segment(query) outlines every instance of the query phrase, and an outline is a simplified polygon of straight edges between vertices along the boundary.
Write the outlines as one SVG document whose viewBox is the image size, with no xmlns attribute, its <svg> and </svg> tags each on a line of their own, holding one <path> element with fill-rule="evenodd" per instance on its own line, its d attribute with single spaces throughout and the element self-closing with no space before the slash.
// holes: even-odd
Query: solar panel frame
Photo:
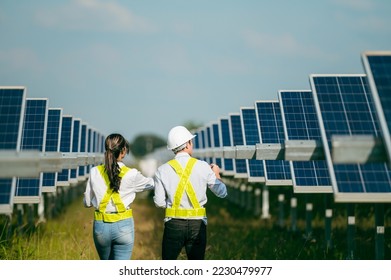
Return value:
<svg viewBox="0 0 391 280">
<path fill-rule="evenodd" d="M 285 138 L 287 140 L 321 140 L 321 134 L 313 100 L 312 90 L 279 90 L 278 94 L 283 122 Z M 292 178 L 294 193 L 332 193 L 332 188 L 326 161 L 324 160 L 318 160 L 314 161 L 289 161 Z M 327 177 L 319 178 L 318 174 L 322 174 Z M 291 135 L 293 131 L 294 129 L 295 135 Z"/>
<path fill-rule="evenodd" d="M 20 148 L 25 110 L 27 88 L 23 86 L 0 86 L 0 131 L 0 150 L 13 150 L 19 153 Z M 13 210 L 16 181 L 16 177 L 10 178 L 0 179 L 0 214 L 12 214 Z M 9 127 L 13 125 L 13 129 Z M 7 97 L 6 93 L 10 94 Z M 14 102 L 11 102 L 11 98 Z M 16 94 L 20 95 L 15 96 Z"/>
<path fill-rule="evenodd" d="M 92 127 L 88 127 L 87 148 L 87 152 L 91 154 L 94 152 L 93 149 L 93 143 L 94 129 Z M 86 166 L 86 175 L 90 174 L 90 169 L 91 169 L 93 165 L 91 164 L 90 164 Z"/>
<path fill-rule="evenodd" d="M 88 131 L 88 126 L 86 123 L 82 123 L 81 125 L 80 144 L 79 152 L 84 154 L 87 153 Z M 79 166 L 78 171 L 78 181 L 83 180 L 87 178 L 86 173 L 87 166 Z"/>
<path fill-rule="evenodd" d="M 275 109 L 280 110 L 279 107 L 280 106 L 278 100 L 259 100 L 255 102 L 255 108 L 257 113 L 256 115 L 258 124 L 259 132 L 260 143 L 265 144 L 270 144 L 283 143 L 285 140 L 285 136 L 279 137 L 279 133 L 280 134 L 284 135 L 282 122 L 282 118 L 277 120 L 276 118 Z M 293 186 L 290 172 L 289 161 L 279 160 L 264 160 L 265 177 L 266 185 L 271 186 Z M 264 117 L 263 112 L 258 108 L 262 104 L 270 104 L 273 108 L 273 120 L 267 120 L 261 119 L 261 115 L 263 119 Z M 277 179 L 271 178 L 273 173 L 277 174 L 281 178 Z M 265 133 L 269 135 L 268 137 L 272 138 L 274 140 L 267 140 L 265 136 L 261 135 Z M 279 121 L 281 121 L 281 125 L 277 126 Z M 283 170 L 283 172 L 279 172 L 278 170 Z M 278 130 L 280 126 L 281 131 Z M 271 172 L 274 170 L 276 172 Z"/>
<path fill-rule="evenodd" d="M 380 202 L 391 202 L 391 173 L 386 163 L 346 164 L 333 164 L 330 151 L 331 149 L 330 134 L 336 135 L 345 134 L 351 135 L 362 134 L 370 134 L 375 135 L 380 134 L 380 129 L 375 110 L 370 90 L 366 78 L 366 74 L 310 74 L 310 84 L 314 95 L 314 99 L 320 126 L 324 150 L 330 174 L 334 195 L 335 202 L 357 203 Z M 326 99 L 328 103 L 324 104 L 320 102 L 317 87 L 321 88 L 329 94 Z M 382 181 L 387 190 L 382 192 L 367 191 L 367 189 L 376 188 Z M 351 98 L 359 96 L 363 94 L 362 98 L 366 102 L 357 103 L 353 103 Z M 346 93 L 341 90 L 345 91 L 350 90 L 355 92 L 349 92 L 350 96 L 343 98 Z M 329 82 L 320 84 L 315 79 L 324 80 Z M 339 189 L 346 188 L 345 183 L 351 191 L 344 191 Z M 360 79 L 361 85 L 354 84 L 354 81 Z M 346 78 L 351 84 L 347 84 L 342 83 Z M 337 81 L 337 85 L 332 83 L 333 78 Z M 329 116 L 334 120 L 329 123 Z M 336 114 L 337 109 L 340 109 L 340 113 Z M 329 132 L 334 129 L 339 132 Z M 350 112 L 346 110 L 346 107 L 350 108 Z M 322 110 L 321 104 L 326 109 Z M 332 99 L 341 98 L 335 101 Z M 330 93 L 335 93 L 333 97 Z M 332 114 L 328 112 L 332 110 Z"/>
<path fill-rule="evenodd" d="M 63 109 L 61 108 L 48 108 L 48 117 L 46 133 L 46 139 L 45 152 L 60 152 L 60 144 L 61 132 Z M 52 172 L 48 173 L 43 173 L 42 186 L 42 193 L 52 192 L 56 192 L 58 172 Z"/>
<path fill-rule="evenodd" d="M 388 161 L 389 165 L 391 165 L 391 139 L 390 135 L 391 125 L 391 51 L 365 51 L 361 56 L 364 69 L 367 75 L 368 81 L 370 87 L 377 113 L 382 133 L 383 140 L 387 151 Z M 384 61 L 379 62 L 379 58 L 383 60 L 386 58 L 389 60 L 387 65 L 384 65 Z M 376 61 L 372 61 L 372 59 L 376 59 Z"/>
<path fill-rule="evenodd" d="M 230 113 L 228 118 L 230 127 L 230 132 L 231 142 L 234 147 L 239 145 L 243 145 L 244 143 L 243 136 L 243 132 L 241 124 L 241 117 L 240 113 Z M 234 178 L 243 179 L 248 179 L 247 167 L 245 159 L 236 159 L 236 158 L 233 160 L 234 164 Z"/>
<path fill-rule="evenodd" d="M 218 119 L 220 123 L 219 129 L 220 127 L 219 133 L 222 147 L 232 147 L 231 137 L 230 135 L 231 133 L 230 128 L 229 121 L 228 117 L 222 117 Z M 235 174 L 234 167 L 234 160 L 230 158 L 223 158 L 221 170 L 224 176 L 232 176 Z"/>
<path fill-rule="evenodd" d="M 73 128 L 73 116 L 69 115 L 63 115 L 62 120 L 62 125 L 60 143 L 60 152 L 63 153 L 70 153 L 71 151 L 72 146 Z M 62 171 L 58 173 L 57 186 L 70 186 L 70 169 L 63 169 Z"/>
<path fill-rule="evenodd" d="M 45 151 L 48 114 L 48 98 L 26 98 L 26 105 L 22 133 L 22 139 L 20 149 L 21 151 L 36 150 L 40 152 Z M 37 204 L 41 202 L 42 188 L 43 174 L 41 171 L 38 178 L 17 178 L 16 183 L 14 200 L 14 204 L 23 204 L 28 203 Z"/>
<path fill-rule="evenodd" d="M 205 133 L 205 140 L 206 147 L 208 151 L 208 157 L 207 155 L 206 160 L 208 163 L 212 163 L 213 161 L 212 150 L 211 152 L 212 144 L 211 127 L 208 125 L 204 127 Z"/>
<path fill-rule="evenodd" d="M 82 122 L 80 118 L 73 118 L 73 123 L 72 128 L 73 126 L 73 132 L 71 140 L 72 145 L 71 150 L 72 153 L 78 154 L 80 149 L 81 127 Z M 70 169 L 70 175 L 69 180 L 70 184 L 76 184 L 78 181 L 78 173 L 79 167 L 74 168 Z"/>
<path fill-rule="evenodd" d="M 213 150 L 214 149 L 219 149 L 221 148 L 220 143 L 219 125 L 220 124 L 216 121 L 210 124 L 212 136 L 212 142 L 211 142 Z M 222 158 L 217 156 L 216 157 L 216 153 L 213 158 L 213 162 L 219 166 L 220 168 L 222 165 Z"/>
<path fill-rule="evenodd" d="M 206 161 L 205 152 L 206 150 L 204 138 L 204 132 L 203 127 L 201 127 L 197 129 L 196 134 L 197 136 L 192 140 L 197 142 L 198 149 L 202 152 L 200 156 L 198 156 L 198 159 Z"/>
<path fill-rule="evenodd" d="M 260 143 L 259 134 L 259 130 L 256 115 L 256 111 L 254 107 L 248 107 L 242 106 L 244 107 L 240 107 L 241 120 L 242 124 L 243 132 L 244 145 L 254 145 Z M 248 177 L 248 182 L 254 182 L 265 183 L 264 166 L 264 160 L 248 159 L 246 161 Z M 255 115 L 253 116 L 247 116 L 247 112 Z"/>
</svg>

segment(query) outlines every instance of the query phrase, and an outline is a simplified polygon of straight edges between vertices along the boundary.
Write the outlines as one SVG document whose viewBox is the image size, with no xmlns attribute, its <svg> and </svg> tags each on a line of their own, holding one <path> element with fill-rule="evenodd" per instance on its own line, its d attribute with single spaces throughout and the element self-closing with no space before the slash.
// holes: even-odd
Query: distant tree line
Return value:
<svg viewBox="0 0 391 280">
<path fill-rule="evenodd" d="M 137 136 L 131 141 L 130 142 L 130 151 L 135 158 L 141 158 L 148 154 L 153 152 L 156 149 L 167 145 L 166 140 L 154 134 L 142 134 Z M 202 124 L 198 124 L 192 121 L 189 121 L 182 125 L 184 126 L 191 131 L 196 129 L 202 126 Z"/>
</svg>

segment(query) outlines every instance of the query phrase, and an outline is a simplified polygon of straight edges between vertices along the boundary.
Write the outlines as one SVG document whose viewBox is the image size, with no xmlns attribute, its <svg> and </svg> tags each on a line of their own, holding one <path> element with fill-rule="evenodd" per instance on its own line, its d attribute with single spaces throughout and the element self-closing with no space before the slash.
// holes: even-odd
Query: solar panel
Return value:
<svg viewBox="0 0 391 280">
<path fill-rule="evenodd" d="M 62 119 L 62 108 L 49 108 L 48 113 L 48 117 L 46 133 L 46 137 L 45 152 L 60 152 L 60 138 Z M 43 173 L 42 192 L 55 192 L 56 190 L 58 172 L 52 172 L 50 173 Z"/>
<path fill-rule="evenodd" d="M 87 151 L 89 153 L 93 153 L 93 134 L 94 136 L 93 130 L 92 128 L 88 128 L 88 130 Z M 86 174 L 89 174 L 92 166 L 92 164 L 90 164 L 86 166 Z"/>
<path fill-rule="evenodd" d="M 25 108 L 26 88 L 24 87 L 0 87 L 0 150 L 10 150 L 19 151 L 21 140 L 24 115 Z M 12 178 L 8 179 L 0 179 L 0 213 L 11 214 L 13 210 L 13 201 L 15 190 L 16 178 Z"/>
<path fill-rule="evenodd" d="M 229 122 L 228 118 L 220 118 L 220 136 L 222 147 L 230 147 L 232 146 L 230 129 Z M 234 175 L 234 164 L 233 159 L 228 158 L 224 158 L 222 162 L 222 166 L 221 170 L 224 175 Z"/>
<path fill-rule="evenodd" d="M 244 145 L 243 132 L 242 130 L 241 117 L 239 113 L 232 113 L 230 114 L 229 115 L 229 122 L 231 130 L 231 141 L 234 147 L 235 146 L 240 145 Z M 234 177 L 237 178 L 248 178 L 246 160 L 244 159 L 234 159 Z"/>
<path fill-rule="evenodd" d="M 212 147 L 215 148 L 220 148 L 221 146 L 220 142 L 219 123 L 215 122 L 214 121 L 211 125 L 212 139 Z M 212 161 L 220 167 L 222 166 L 222 158 L 220 157 L 216 157 L 216 155 Z"/>
<path fill-rule="evenodd" d="M 330 152 L 331 142 L 332 135 L 369 135 L 380 136 L 380 131 L 379 124 L 373 101 L 365 75 L 310 75 L 310 82 L 314 97 L 315 104 L 321 130 L 321 135 L 331 179 L 335 201 L 338 202 L 391 202 L 391 174 L 386 163 L 346 164 L 333 164 Z"/>
<path fill-rule="evenodd" d="M 199 128 L 197 132 L 197 135 L 195 140 L 197 140 L 199 148 L 204 151 L 205 151 L 206 148 L 205 143 L 205 133 L 203 128 Z M 201 160 L 206 160 L 205 154 L 204 154 L 198 158 Z"/>
<path fill-rule="evenodd" d="M 317 140 L 321 141 L 321 135 L 312 92 L 303 90 L 301 91 L 279 91 L 280 106 L 282 114 L 285 136 L 286 140 Z M 316 160 L 314 161 L 290 161 L 290 167 L 294 189 L 294 192 L 319 193 L 328 193 L 332 192 L 331 183 L 326 161 L 324 160 Z"/>
<path fill-rule="evenodd" d="M 73 117 L 68 115 L 63 115 L 62 120 L 61 134 L 60 143 L 60 152 L 65 153 L 70 153 L 71 151 L 72 144 L 73 124 Z M 70 185 L 69 181 L 70 177 L 70 169 L 63 169 L 62 171 L 58 173 L 57 184 L 59 186 L 68 186 Z"/>
<path fill-rule="evenodd" d="M 77 118 L 73 118 L 73 124 L 72 143 L 71 152 L 76 154 L 79 152 L 80 146 L 81 126 L 81 119 Z M 77 183 L 78 181 L 78 167 L 77 167 L 70 170 L 70 176 L 69 180 L 71 184 L 73 183 Z"/>
<path fill-rule="evenodd" d="M 211 130 L 210 126 L 206 126 L 205 129 L 206 144 L 206 148 L 209 149 L 213 148 L 212 147 L 212 141 Z M 208 163 L 212 163 L 214 158 L 209 155 L 206 160 Z"/>
<path fill-rule="evenodd" d="M 363 52 L 362 57 L 363 64 L 367 75 L 373 98 L 374 103 L 377 111 L 384 142 L 387 150 L 389 164 L 391 164 L 391 140 L 390 136 L 391 124 L 391 51 L 376 52 Z"/>
<path fill-rule="evenodd" d="M 85 153 L 87 152 L 88 132 L 87 124 L 83 123 L 81 126 L 80 145 L 79 153 Z M 86 166 L 79 166 L 78 171 L 78 179 L 81 180 L 85 179 L 86 177 Z"/>
<path fill-rule="evenodd" d="M 259 132 L 257 123 L 256 112 L 254 107 L 241 107 L 240 112 L 241 110 L 241 117 L 244 136 L 244 145 L 254 145 L 260 143 Z M 265 182 L 263 160 L 250 159 L 246 161 L 248 174 L 248 182 Z"/>
<path fill-rule="evenodd" d="M 26 98 L 26 105 L 22 132 L 21 151 L 34 150 L 42 152 L 45 150 L 46 138 L 46 132 L 48 112 L 48 98 Z M 15 192 L 14 203 L 39 203 L 42 191 L 42 181 L 43 175 L 41 172 L 38 178 L 17 178 Z"/>
<path fill-rule="evenodd" d="M 255 105 L 257 120 L 259 125 L 260 137 L 260 143 L 267 144 L 283 143 L 285 139 L 280 108 L 278 101 L 256 101 Z M 279 160 L 265 160 L 264 164 L 266 185 L 292 185 L 291 174 L 290 172 L 289 161 Z"/>
</svg>

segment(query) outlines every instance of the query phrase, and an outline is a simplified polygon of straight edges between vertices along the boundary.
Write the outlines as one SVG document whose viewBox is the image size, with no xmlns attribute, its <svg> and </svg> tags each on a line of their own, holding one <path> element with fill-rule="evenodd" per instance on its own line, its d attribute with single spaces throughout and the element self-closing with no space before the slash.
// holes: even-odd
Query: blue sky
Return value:
<svg viewBox="0 0 391 280">
<path fill-rule="evenodd" d="M 119 132 L 131 141 L 138 134 L 153 133 L 165 138 L 170 128 L 191 121 L 205 125 L 231 113 L 239 112 L 241 106 L 253 106 L 255 101 L 277 99 L 278 90 L 310 89 L 308 78 L 310 74 L 351 74 L 364 73 L 360 55 L 365 50 L 391 50 L 391 0 L 326 0 L 322 1 L 206 0 L 132 0 L 123 1 L 83 0 L 53 1 L 1 0 L 0 5 L 0 86 L 22 85 L 27 87 L 27 97 L 49 97 L 49 107 L 62 107 L 65 113 L 79 118 L 104 134 Z"/>
</svg>

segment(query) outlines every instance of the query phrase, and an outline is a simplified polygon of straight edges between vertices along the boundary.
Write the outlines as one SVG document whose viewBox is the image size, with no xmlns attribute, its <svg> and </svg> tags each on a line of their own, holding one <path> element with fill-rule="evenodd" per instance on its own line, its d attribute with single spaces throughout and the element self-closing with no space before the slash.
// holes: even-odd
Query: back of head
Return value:
<svg viewBox="0 0 391 280">
<path fill-rule="evenodd" d="M 185 147 L 187 142 L 194 138 L 197 135 L 193 135 L 186 127 L 182 126 L 175 126 L 169 131 L 167 139 L 167 148 L 175 153 L 181 150 Z"/>
<path fill-rule="evenodd" d="M 123 152 L 125 148 L 127 153 L 129 149 L 129 145 L 125 138 L 122 135 L 114 133 L 106 137 L 105 144 L 105 169 L 109 178 L 110 182 L 110 186 L 114 191 L 118 191 L 121 180 L 119 176 L 120 170 L 117 160 L 122 152 Z"/>
</svg>

